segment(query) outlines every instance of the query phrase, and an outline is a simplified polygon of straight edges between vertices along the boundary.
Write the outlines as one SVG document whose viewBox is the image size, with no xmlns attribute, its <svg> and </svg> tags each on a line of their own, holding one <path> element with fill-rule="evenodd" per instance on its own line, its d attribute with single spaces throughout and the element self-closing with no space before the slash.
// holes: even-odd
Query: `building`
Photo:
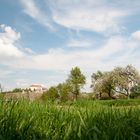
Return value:
<svg viewBox="0 0 140 140">
<path fill-rule="evenodd" d="M 32 85 L 28 88 L 32 91 L 37 92 L 43 92 L 47 90 L 48 89 L 43 86 L 44 85 L 38 84 L 34 84 Z"/>
</svg>

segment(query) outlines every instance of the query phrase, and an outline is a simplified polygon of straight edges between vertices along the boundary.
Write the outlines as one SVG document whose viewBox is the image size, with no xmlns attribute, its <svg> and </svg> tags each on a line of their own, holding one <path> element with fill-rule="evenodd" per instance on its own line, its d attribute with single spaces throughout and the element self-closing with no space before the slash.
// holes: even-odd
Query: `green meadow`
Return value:
<svg viewBox="0 0 140 140">
<path fill-rule="evenodd" d="M 68 101 L 64 103 L 60 103 L 48 101 L 44 102 L 35 101 L 31 102 L 23 100 L 13 101 L 8 101 L 0 100 L 0 140 L 136 140 L 140 139 L 140 99 L 131 99 L 129 100 L 110 100 L 104 101 L 96 100 L 98 101 L 90 100 L 79 100 L 74 102 Z"/>
</svg>

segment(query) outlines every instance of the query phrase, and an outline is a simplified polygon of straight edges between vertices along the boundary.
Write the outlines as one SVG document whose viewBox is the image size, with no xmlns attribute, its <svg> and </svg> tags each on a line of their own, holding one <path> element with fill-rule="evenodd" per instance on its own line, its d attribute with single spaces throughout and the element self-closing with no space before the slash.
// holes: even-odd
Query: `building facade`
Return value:
<svg viewBox="0 0 140 140">
<path fill-rule="evenodd" d="M 33 92 L 43 92 L 47 91 L 47 87 L 46 89 L 43 85 L 39 84 L 34 84 L 30 86 L 29 89 Z"/>
</svg>

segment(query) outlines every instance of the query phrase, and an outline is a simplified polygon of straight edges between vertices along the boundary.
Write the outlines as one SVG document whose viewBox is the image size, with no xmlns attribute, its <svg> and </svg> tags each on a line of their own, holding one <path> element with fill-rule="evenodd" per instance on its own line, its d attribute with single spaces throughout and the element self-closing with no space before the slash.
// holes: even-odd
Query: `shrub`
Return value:
<svg viewBox="0 0 140 140">
<path fill-rule="evenodd" d="M 56 87 L 51 87 L 47 90 L 49 91 L 44 92 L 42 96 L 43 101 L 44 100 L 48 100 L 49 99 L 54 101 L 54 100 L 59 98 L 59 96 L 58 91 Z"/>
</svg>

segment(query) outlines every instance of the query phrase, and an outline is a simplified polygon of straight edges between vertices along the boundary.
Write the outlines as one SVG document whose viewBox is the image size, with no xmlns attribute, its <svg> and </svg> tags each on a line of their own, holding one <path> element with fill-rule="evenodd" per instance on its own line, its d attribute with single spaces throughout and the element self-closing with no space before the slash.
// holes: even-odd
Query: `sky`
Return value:
<svg viewBox="0 0 140 140">
<path fill-rule="evenodd" d="M 140 62 L 139 64 L 140 56 L 140 0 L 66 0 L 0 0 L 0 82 L 4 89 L 7 90 L 20 87 L 23 88 L 28 87 L 32 84 L 37 83 L 42 84 L 48 87 L 65 81 L 67 78 L 71 69 L 76 66 L 80 67 L 81 71 L 87 78 L 85 89 L 89 89 L 92 73 L 98 70 L 107 71 L 112 70 L 114 67 L 119 66 L 123 67 L 131 63 L 140 72 Z"/>
</svg>

